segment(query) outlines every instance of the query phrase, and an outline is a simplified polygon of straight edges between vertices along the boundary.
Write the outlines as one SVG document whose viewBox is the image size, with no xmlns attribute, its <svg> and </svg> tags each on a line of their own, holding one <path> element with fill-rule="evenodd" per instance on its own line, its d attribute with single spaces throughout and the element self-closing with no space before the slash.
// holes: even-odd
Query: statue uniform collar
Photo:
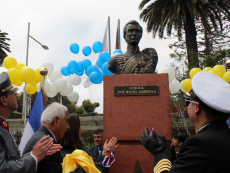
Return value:
<svg viewBox="0 0 230 173">
<path fill-rule="evenodd" d="M 138 46 L 134 49 L 132 46 L 128 45 L 127 48 L 127 52 L 125 53 L 138 54 L 140 53 L 139 46 Z"/>
</svg>

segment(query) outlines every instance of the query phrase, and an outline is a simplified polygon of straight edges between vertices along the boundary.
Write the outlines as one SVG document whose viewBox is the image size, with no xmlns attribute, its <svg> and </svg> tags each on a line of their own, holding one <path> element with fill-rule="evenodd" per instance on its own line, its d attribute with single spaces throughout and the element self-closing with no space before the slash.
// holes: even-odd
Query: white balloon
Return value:
<svg viewBox="0 0 230 173">
<path fill-rule="evenodd" d="M 55 82 L 51 82 L 49 83 L 50 85 L 50 93 L 57 93 L 58 92 L 56 88 Z"/>
<path fill-rule="evenodd" d="M 57 93 L 47 93 L 48 97 L 52 98 L 52 97 L 56 96 Z"/>
<path fill-rule="evenodd" d="M 69 81 L 69 83 L 75 86 L 80 84 L 81 82 L 81 77 L 77 75 L 73 75 L 73 77 L 72 75 Z"/>
<path fill-rule="evenodd" d="M 45 92 L 48 93 L 50 92 L 50 85 L 48 81 L 45 81 Z"/>
<path fill-rule="evenodd" d="M 66 96 L 72 93 L 73 91 L 73 86 L 71 84 L 67 83 L 67 87 L 62 93 L 61 91 L 61 95 Z"/>
<path fill-rule="evenodd" d="M 169 88 L 170 92 L 177 93 L 179 92 L 180 88 L 181 88 L 180 83 L 177 79 L 175 79 L 169 84 Z"/>
<path fill-rule="evenodd" d="M 37 83 L 36 87 L 37 85 L 37 92 L 39 92 L 41 88 L 41 84 L 40 83 L 41 82 Z"/>
<path fill-rule="evenodd" d="M 62 72 L 61 74 L 60 70 L 55 70 L 57 69 L 53 70 L 53 72 L 49 77 L 50 80 L 54 82 L 57 81 L 57 80 L 62 78 Z"/>
<path fill-rule="evenodd" d="M 59 79 L 55 81 L 55 85 L 58 92 L 60 92 L 64 91 L 67 87 L 67 82 L 63 79 Z"/>
<path fill-rule="evenodd" d="M 68 84 L 71 78 L 71 76 L 64 76 L 63 79 L 66 80 L 66 81 Z"/>
<path fill-rule="evenodd" d="M 183 89 L 182 84 L 184 80 L 182 82 L 181 80 L 180 87 L 180 88 L 183 93 L 188 93 Z"/>
<path fill-rule="evenodd" d="M 71 102 L 77 102 L 79 98 L 79 96 L 77 92 L 73 92 L 69 95 L 67 95 L 68 100 Z"/>
<path fill-rule="evenodd" d="M 168 67 L 161 72 L 163 73 L 168 73 L 169 83 L 171 83 L 175 78 L 175 69 L 172 68 L 172 67 Z"/>
<path fill-rule="evenodd" d="M 48 72 L 48 76 L 50 76 L 52 73 L 54 69 L 54 67 L 52 63 L 50 62 L 45 62 L 40 66 L 43 67 L 47 68 Z"/>
</svg>

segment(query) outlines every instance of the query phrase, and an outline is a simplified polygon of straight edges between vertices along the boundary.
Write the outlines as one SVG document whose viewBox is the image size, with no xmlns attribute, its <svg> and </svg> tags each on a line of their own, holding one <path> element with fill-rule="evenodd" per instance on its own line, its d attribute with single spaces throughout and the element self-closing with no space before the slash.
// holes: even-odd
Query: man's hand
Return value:
<svg viewBox="0 0 230 173">
<path fill-rule="evenodd" d="M 143 130 L 142 133 L 142 137 L 140 139 L 141 142 L 144 147 L 150 152 L 154 155 L 155 155 L 155 153 L 159 152 L 166 148 L 166 145 L 165 140 L 167 141 L 163 135 L 162 137 L 158 135 L 155 131 L 156 130 L 154 130 L 149 133 L 149 131 L 147 127 L 144 132 Z M 168 149 L 168 146 L 167 147 Z"/>
<path fill-rule="evenodd" d="M 38 163 L 39 162 L 45 158 L 49 149 L 53 146 L 53 138 L 52 138 L 49 136 L 45 136 L 42 138 L 34 145 L 32 153 L 37 159 Z"/>
<path fill-rule="evenodd" d="M 52 146 L 48 151 L 46 155 L 47 156 L 49 156 L 55 154 L 56 152 L 60 152 L 60 149 L 64 148 L 59 144 L 53 144 Z"/>
<path fill-rule="evenodd" d="M 117 146 L 118 148 L 118 143 L 116 146 L 117 140 L 117 138 L 116 137 L 112 137 L 108 143 L 108 139 L 106 140 L 103 146 L 103 150 L 102 155 L 104 156 L 108 155 L 106 156 L 110 156 L 112 151 L 116 151 Z M 110 148 L 110 150 L 107 149 Z"/>
</svg>

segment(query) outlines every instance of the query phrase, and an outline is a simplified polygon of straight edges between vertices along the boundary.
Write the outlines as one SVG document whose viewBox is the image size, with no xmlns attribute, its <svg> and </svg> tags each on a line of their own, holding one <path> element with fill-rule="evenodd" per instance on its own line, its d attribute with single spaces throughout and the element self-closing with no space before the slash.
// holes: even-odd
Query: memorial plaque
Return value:
<svg viewBox="0 0 230 173">
<path fill-rule="evenodd" d="M 159 95 L 159 86 L 157 85 L 153 85 L 155 86 L 118 86 L 114 87 L 114 95 L 117 96 L 135 96 L 152 95 Z"/>
</svg>

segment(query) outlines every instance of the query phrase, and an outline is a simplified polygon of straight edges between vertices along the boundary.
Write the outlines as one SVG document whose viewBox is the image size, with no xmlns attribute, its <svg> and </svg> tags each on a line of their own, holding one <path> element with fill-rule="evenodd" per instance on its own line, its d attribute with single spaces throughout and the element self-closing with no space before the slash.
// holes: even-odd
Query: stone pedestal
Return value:
<svg viewBox="0 0 230 173">
<path fill-rule="evenodd" d="M 155 128 L 156 132 L 161 135 L 163 134 L 169 141 L 171 138 L 171 127 L 170 104 L 169 93 L 168 74 L 137 74 L 135 75 L 120 75 L 104 76 L 104 118 L 103 120 L 104 138 L 109 139 L 114 136 L 118 138 L 118 144 L 120 145 L 115 154 L 116 158 L 116 162 L 110 169 L 109 173 L 118 173 L 122 172 L 129 173 L 133 173 L 138 160 L 142 169 L 143 173 L 149 173 L 153 171 L 153 163 L 154 157 L 143 147 L 139 141 L 143 130 L 147 127 L 151 127 Z M 159 87 L 159 95 L 115 96 L 114 87 L 133 86 L 152 86 L 157 84 Z"/>
</svg>

